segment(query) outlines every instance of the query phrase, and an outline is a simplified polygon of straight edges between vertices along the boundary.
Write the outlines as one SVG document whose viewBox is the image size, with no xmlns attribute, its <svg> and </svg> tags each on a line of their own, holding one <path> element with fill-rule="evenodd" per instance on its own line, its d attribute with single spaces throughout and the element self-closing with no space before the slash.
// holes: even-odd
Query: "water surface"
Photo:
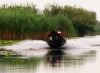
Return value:
<svg viewBox="0 0 100 73">
<path fill-rule="evenodd" d="M 41 41 L 31 40 L 26 40 L 13 45 L 3 46 L 0 47 L 0 48 L 5 50 L 0 50 L 6 53 L 4 55 L 0 53 L 0 72 L 3 73 L 100 73 L 100 44 L 99 46 L 100 40 L 99 42 L 100 38 L 99 36 L 95 36 L 93 37 L 89 37 L 79 38 L 71 39 L 67 40 L 67 43 L 62 47 L 65 47 L 65 49 L 61 50 L 49 50 L 47 49 L 48 45 L 47 46 L 46 42 L 39 40 Z"/>
</svg>

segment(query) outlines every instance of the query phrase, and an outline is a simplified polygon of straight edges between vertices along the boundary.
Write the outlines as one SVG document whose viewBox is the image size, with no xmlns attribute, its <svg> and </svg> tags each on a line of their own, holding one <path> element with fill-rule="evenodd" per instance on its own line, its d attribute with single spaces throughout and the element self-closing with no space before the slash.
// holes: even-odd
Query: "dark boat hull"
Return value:
<svg viewBox="0 0 100 73">
<path fill-rule="evenodd" d="M 51 48 L 56 49 L 60 47 L 66 43 L 66 40 L 64 38 L 60 37 L 57 38 L 59 39 L 52 40 L 48 39 L 47 42 L 48 44 Z"/>
</svg>

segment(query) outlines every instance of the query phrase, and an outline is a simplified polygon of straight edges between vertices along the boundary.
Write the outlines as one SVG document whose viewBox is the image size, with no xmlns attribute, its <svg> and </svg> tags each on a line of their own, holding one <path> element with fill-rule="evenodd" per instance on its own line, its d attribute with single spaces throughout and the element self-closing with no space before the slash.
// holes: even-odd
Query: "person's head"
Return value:
<svg viewBox="0 0 100 73">
<path fill-rule="evenodd" d="M 61 31 L 58 31 L 58 34 L 61 34 Z"/>
</svg>

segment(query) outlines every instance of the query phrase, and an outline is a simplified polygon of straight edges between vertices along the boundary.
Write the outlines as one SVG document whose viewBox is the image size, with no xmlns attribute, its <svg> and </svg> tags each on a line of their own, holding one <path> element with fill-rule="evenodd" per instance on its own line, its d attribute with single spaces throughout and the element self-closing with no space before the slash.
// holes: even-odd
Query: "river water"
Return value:
<svg viewBox="0 0 100 73">
<path fill-rule="evenodd" d="M 0 46 L 0 49 L 3 49 L 0 52 L 0 73 L 100 73 L 100 48 L 100 36 L 98 35 L 96 36 L 87 36 L 82 38 L 78 37 L 73 39 L 68 39 L 66 44 L 62 46 L 65 48 L 61 50 L 47 50 L 48 46 L 46 42 L 41 40 L 25 40 L 12 45 L 4 46 Z M 5 54 L 4 56 L 2 53 L 2 51 Z"/>
</svg>

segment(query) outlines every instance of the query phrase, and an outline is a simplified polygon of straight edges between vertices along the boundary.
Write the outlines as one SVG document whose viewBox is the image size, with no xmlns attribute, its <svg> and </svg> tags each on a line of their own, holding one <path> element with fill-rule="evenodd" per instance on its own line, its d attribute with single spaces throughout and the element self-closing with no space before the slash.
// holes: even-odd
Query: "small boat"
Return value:
<svg viewBox="0 0 100 73">
<path fill-rule="evenodd" d="M 66 43 L 66 41 L 58 32 L 54 31 L 53 31 L 51 32 L 50 32 L 49 36 L 48 34 L 47 42 L 50 47 L 55 49 L 60 47 Z"/>
</svg>

